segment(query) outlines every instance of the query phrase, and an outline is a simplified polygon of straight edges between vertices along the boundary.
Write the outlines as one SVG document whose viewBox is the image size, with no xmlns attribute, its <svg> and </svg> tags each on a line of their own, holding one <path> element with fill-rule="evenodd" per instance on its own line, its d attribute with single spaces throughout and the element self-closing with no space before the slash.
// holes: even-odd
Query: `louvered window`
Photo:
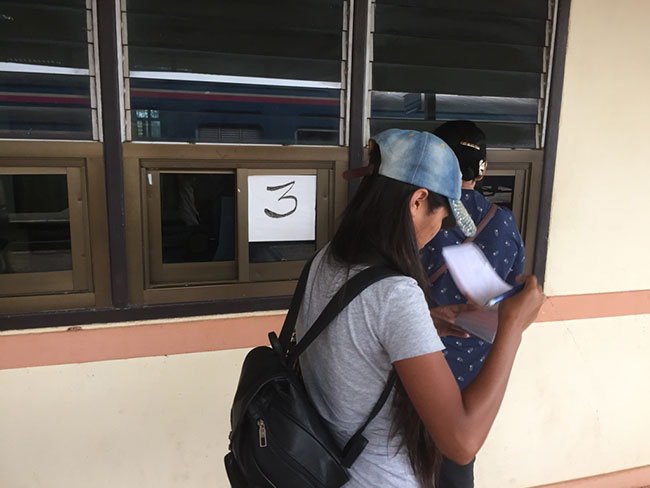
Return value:
<svg viewBox="0 0 650 488">
<path fill-rule="evenodd" d="M 147 140 L 244 143 L 318 144 L 337 145 L 343 141 L 343 65 L 345 54 L 344 1 L 338 0 L 293 2 L 285 0 L 271 2 L 258 0 L 178 2 L 174 0 L 127 0 L 126 5 L 125 52 L 128 56 L 127 91 L 131 96 L 126 110 L 130 118 L 128 140 Z M 156 130 L 141 130 L 147 124 L 140 121 L 136 111 L 155 110 L 158 115 Z M 302 134 L 326 134 L 328 137 L 301 137 Z"/>
<path fill-rule="evenodd" d="M 20 1 L 0 1 L 0 138 L 35 139 L 99 139 L 99 134 L 96 119 L 94 56 L 94 32 L 90 2 L 83 0 L 24 0 Z"/>
<path fill-rule="evenodd" d="M 526 148 L 540 148 L 550 40 L 552 5 L 546 0 L 496 0 L 487 2 L 478 0 L 457 0 L 453 2 L 422 0 L 377 0 L 374 6 L 374 30 L 372 37 L 370 134 L 374 134 L 390 127 L 398 127 L 432 131 L 445 120 L 468 119 L 476 122 L 485 130 L 489 147 Z"/>
</svg>

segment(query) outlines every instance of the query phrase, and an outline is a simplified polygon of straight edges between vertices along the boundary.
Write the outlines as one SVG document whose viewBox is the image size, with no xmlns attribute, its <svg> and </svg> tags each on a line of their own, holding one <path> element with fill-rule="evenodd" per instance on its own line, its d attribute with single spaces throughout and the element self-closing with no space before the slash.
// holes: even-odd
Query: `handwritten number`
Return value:
<svg viewBox="0 0 650 488">
<path fill-rule="evenodd" d="M 267 186 L 267 191 L 277 191 L 289 187 L 282 195 L 278 200 L 279 201 L 288 199 L 294 201 L 294 208 L 290 211 L 286 213 L 277 213 L 267 208 L 263 209 L 266 215 L 271 218 L 281 218 L 286 217 L 292 214 L 297 210 L 298 202 L 296 197 L 288 194 L 292 189 L 295 184 L 295 180 L 290 182 L 282 185 L 276 186 Z"/>
</svg>

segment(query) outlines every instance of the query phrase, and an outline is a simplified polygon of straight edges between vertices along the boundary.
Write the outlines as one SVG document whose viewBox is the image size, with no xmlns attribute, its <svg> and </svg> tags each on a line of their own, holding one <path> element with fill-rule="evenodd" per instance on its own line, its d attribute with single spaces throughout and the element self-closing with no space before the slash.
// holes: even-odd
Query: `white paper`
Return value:
<svg viewBox="0 0 650 488">
<path fill-rule="evenodd" d="M 443 248 L 442 253 L 454 282 L 461 292 L 470 300 L 480 305 L 485 305 L 490 299 L 502 294 L 513 288 L 502 279 L 494 270 L 484 254 L 475 243 L 467 243 Z"/>
<path fill-rule="evenodd" d="M 493 343 L 498 326 L 498 309 L 494 307 L 492 308 L 481 308 L 472 311 L 460 313 L 455 319 L 454 324 L 469 333 L 489 343 Z"/>
<path fill-rule="evenodd" d="M 249 242 L 288 241 L 308 241 L 315 240 L 316 207 L 316 175 L 250 175 L 248 179 L 248 208 Z"/>
<path fill-rule="evenodd" d="M 484 305 L 491 299 L 508 291 L 513 287 L 501 279 L 479 247 L 473 243 L 444 247 L 442 252 L 453 280 L 460 291 L 471 301 L 479 305 Z M 498 325 L 498 305 L 488 308 L 480 308 L 473 311 L 460 313 L 456 318 L 454 324 L 464 330 L 490 343 L 494 340 Z"/>
</svg>

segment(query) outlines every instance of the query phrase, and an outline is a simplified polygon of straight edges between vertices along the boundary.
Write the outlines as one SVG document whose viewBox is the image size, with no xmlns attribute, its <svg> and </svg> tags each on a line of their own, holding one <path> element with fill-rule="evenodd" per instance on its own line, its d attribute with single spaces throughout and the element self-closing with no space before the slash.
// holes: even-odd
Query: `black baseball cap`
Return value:
<svg viewBox="0 0 650 488">
<path fill-rule="evenodd" d="M 438 127 L 433 133 L 446 142 L 454 152 L 459 162 L 463 180 L 470 181 L 475 179 L 480 176 L 480 163 L 486 161 L 486 141 L 484 132 L 473 122 L 466 120 L 456 120 L 447 122 Z"/>
</svg>

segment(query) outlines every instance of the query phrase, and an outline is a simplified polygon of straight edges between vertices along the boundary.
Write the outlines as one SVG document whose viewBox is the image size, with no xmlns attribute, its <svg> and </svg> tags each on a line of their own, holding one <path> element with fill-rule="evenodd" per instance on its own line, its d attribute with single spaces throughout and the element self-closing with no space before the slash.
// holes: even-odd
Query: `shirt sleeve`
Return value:
<svg viewBox="0 0 650 488">
<path fill-rule="evenodd" d="M 442 350 L 444 347 L 431 318 L 429 309 L 424 294 L 413 278 L 400 277 L 384 280 L 387 287 L 382 309 L 383 320 L 378 320 L 380 324 L 377 333 L 379 340 L 389 356 L 391 363 L 404 359 L 423 355 Z"/>
</svg>

